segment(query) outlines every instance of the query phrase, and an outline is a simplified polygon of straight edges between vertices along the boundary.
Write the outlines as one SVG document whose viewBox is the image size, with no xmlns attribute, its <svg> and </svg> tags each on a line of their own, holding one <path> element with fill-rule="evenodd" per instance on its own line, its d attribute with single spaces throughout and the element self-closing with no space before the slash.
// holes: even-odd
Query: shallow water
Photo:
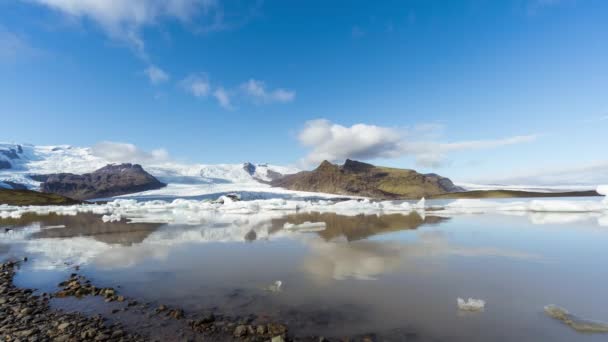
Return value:
<svg viewBox="0 0 608 342">
<path fill-rule="evenodd" d="M 333 336 L 375 333 L 381 336 L 416 336 L 418 340 L 465 341 L 605 341 L 608 335 L 582 334 L 544 314 L 545 305 L 556 304 L 580 316 L 602 321 L 608 321 L 608 301 L 605 295 L 608 277 L 605 266 L 608 262 L 608 227 L 602 226 L 594 214 L 532 213 L 519 216 L 498 214 L 439 216 L 427 211 L 426 216 L 415 212 L 407 214 L 343 216 L 331 213 L 281 214 L 270 217 L 210 218 L 201 225 L 179 225 L 115 222 L 104 223 L 98 215 L 54 216 L 26 215 L 19 219 L 0 220 L 0 258 L 29 256 L 30 260 L 20 271 L 16 280 L 19 285 L 51 291 L 78 264 L 81 273 L 102 286 L 121 286 L 121 293 L 146 301 L 181 306 L 188 312 L 215 310 L 236 316 L 253 313 L 287 321 L 294 333 Z M 483 312 L 458 312 L 457 297 L 483 299 L 487 304 Z M 284 229 L 308 222 L 325 222 L 325 229 L 316 231 Z M 280 279 L 283 284 L 280 293 L 263 289 Z"/>
</svg>

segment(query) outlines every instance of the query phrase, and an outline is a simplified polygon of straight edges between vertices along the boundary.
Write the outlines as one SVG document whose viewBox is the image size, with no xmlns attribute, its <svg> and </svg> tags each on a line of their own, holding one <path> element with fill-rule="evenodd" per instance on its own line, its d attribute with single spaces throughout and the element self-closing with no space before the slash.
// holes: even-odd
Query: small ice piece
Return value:
<svg viewBox="0 0 608 342">
<path fill-rule="evenodd" d="M 425 205 L 426 201 L 424 197 L 422 197 L 419 202 L 417 202 L 414 206 L 415 209 L 425 209 Z"/>
<path fill-rule="evenodd" d="M 111 222 L 116 222 L 121 221 L 121 215 L 119 214 L 113 214 L 109 215 L 104 215 L 102 216 L 102 220 L 104 223 Z"/>
<path fill-rule="evenodd" d="M 457 300 L 458 307 L 460 310 L 467 311 L 483 311 L 485 307 L 485 301 L 481 299 L 476 299 L 470 298 L 466 301 L 463 299 L 459 297 Z"/>
<path fill-rule="evenodd" d="M 585 333 L 608 333 L 608 323 L 599 322 L 580 318 L 570 313 L 565 309 L 555 305 L 548 305 L 544 307 L 545 313 L 549 316 L 562 322 L 578 332 Z"/>
<path fill-rule="evenodd" d="M 280 292 L 281 290 L 282 285 L 282 281 L 278 280 L 273 283 L 275 284 L 270 285 L 267 287 L 266 288 L 267 291 L 274 292 Z"/>
<path fill-rule="evenodd" d="M 51 226 L 47 226 L 41 227 L 44 229 L 51 229 L 66 228 L 66 226 L 64 225 L 49 225 Z"/>
</svg>

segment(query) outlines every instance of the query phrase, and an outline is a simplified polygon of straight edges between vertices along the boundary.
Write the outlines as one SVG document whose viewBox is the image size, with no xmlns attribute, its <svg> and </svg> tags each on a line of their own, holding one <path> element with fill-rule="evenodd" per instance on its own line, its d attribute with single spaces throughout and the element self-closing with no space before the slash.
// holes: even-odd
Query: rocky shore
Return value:
<svg viewBox="0 0 608 342">
<path fill-rule="evenodd" d="M 191 341 L 246 341 L 250 342 L 319 341 L 331 341 L 322 337 L 297 337 L 289 336 L 287 326 L 276 322 L 268 322 L 253 315 L 245 317 L 231 317 L 213 313 L 198 313 L 188 314 L 182 309 L 161 304 L 156 306 L 149 303 L 142 303 L 122 295 L 114 288 L 98 287 L 84 277 L 73 272 L 69 278 L 59 284 L 59 290 L 52 294 L 43 293 L 39 294 L 31 289 L 24 289 L 16 287 L 13 282 L 14 275 L 23 261 L 10 261 L 0 265 L 0 341 Z M 112 306 L 110 315 L 129 314 L 147 322 L 148 329 L 138 330 L 128 324 L 124 325 L 99 314 L 90 316 L 77 312 L 66 312 L 52 308 L 51 301 L 71 298 L 78 299 L 87 299 L 84 297 L 95 297 Z M 159 335 L 160 329 L 169 331 Z"/>
<path fill-rule="evenodd" d="M 133 333 L 128 333 L 119 323 L 109 324 L 100 316 L 89 317 L 76 313 L 67 313 L 50 309 L 49 302 L 51 296 L 47 294 L 37 295 L 30 289 L 21 289 L 14 286 L 13 279 L 18 262 L 8 262 L 0 265 L 0 340 L 5 341 L 110 341 L 145 341 L 146 339 Z"/>
</svg>

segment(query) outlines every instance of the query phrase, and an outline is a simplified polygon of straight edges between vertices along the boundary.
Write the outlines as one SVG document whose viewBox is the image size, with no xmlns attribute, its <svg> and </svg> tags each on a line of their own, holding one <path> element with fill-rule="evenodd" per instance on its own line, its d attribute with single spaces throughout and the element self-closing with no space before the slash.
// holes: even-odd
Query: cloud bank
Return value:
<svg viewBox="0 0 608 342">
<path fill-rule="evenodd" d="M 305 165 L 310 166 L 315 165 L 324 160 L 340 162 L 348 158 L 366 160 L 380 158 L 395 158 L 407 156 L 414 156 L 417 164 L 426 167 L 439 167 L 445 162 L 447 153 L 470 150 L 488 149 L 511 145 L 531 142 L 537 139 L 537 135 L 516 136 L 502 139 L 490 140 L 478 140 L 444 143 L 435 141 L 429 138 L 432 134 L 421 137 L 418 131 L 433 130 L 432 126 L 420 127 L 408 130 L 364 124 L 356 124 L 349 127 L 336 124 L 324 119 L 307 121 L 297 137 L 301 144 L 311 149 L 308 155 L 300 161 Z"/>
<path fill-rule="evenodd" d="M 167 151 L 163 149 L 158 149 L 148 152 L 143 150 L 132 144 L 126 143 L 105 141 L 97 144 L 90 148 L 92 155 L 102 158 L 110 162 L 117 163 L 124 163 L 124 162 L 149 164 L 154 163 L 160 163 L 169 161 L 169 156 Z"/>
</svg>

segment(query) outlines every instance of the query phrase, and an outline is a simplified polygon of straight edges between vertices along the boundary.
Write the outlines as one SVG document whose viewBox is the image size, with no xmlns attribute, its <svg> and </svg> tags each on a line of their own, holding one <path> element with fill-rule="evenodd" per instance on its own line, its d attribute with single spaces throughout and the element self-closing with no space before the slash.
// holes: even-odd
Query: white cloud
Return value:
<svg viewBox="0 0 608 342">
<path fill-rule="evenodd" d="M 347 158 L 362 159 L 371 159 L 379 157 L 396 157 L 400 154 L 402 138 L 399 133 L 392 129 L 372 125 L 358 124 L 348 127 L 343 126 L 321 119 L 306 122 L 304 129 L 300 132 L 299 137 L 300 142 L 305 146 L 312 148 L 312 152 L 307 156 L 305 162 L 315 164 L 324 160 L 336 161 L 343 160 Z"/>
<path fill-rule="evenodd" d="M 230 98 L 230 96 L 224 88 L 220 87 L 214 91 L 213 95 L 217 100 L 221 107 L 225 108 L 226 109 L 233 109 Z"/>
<path fill-rule="evenodd" d="M 193 73 L 188 76 L 179 82 L 179 85 L 186 91 L 196 97 L 206 97 L 210 95 L 215 98 L 220 106 L 226 109 L 234 109 L 233 101 L 251 100 L 257 104 L 284 103 L 292 101 L 295 97 L 295 92 L 279 88 L 271 91 L 267 90 L 264 82 L 252 79 L 242 84 L 237 88 L 226 88 L 220 85 L 211 84 L 206 73 Z"/>
<path fill-rule="evenodd" d="M 169 75 L 163 70 L 156 66 L 152 65 L 150 65 L 144 72 L 148 77 L 151 83 L 156 85 L 164 82 L 168 80 L 169 80 Z"/>
<path fill-rule="evenodd" d="M 444 143 L 429 140 L 427 136 L 420 137 L 419 132 L 434 131 L 438 126 L 425 125 L 417 127 L 411 130 L 399 130 L 394 128 L 363 124 L 358 124 L 348 127 L 333 123 L 327 120 L 321 119 L 307 122 L 298 137 L 301 143 L 313 150 L 301 161 L 306 165 L 314 165 L 324 160 L 339 162 L 347 158 L 360 159 L 365 160 L 379 158 L 394 158 L 406 156 L 414 156 L 418 165 L 430 167 L 438 167 L 444 162 L 448 153 L 469 150 L 489 149 L 498 147 L 530 142 L 536 139 L 536 135 L 521 136 L 492 140 L 478 140 Z"/>
<path fill-rule="evenodd" d="M 150 163 L 160 163 L 169 161 L 169 156 L 167 151 L 163 149 L 157 149 L 149 152 L 142 150 L 133 144 L 117 142 L 104 141 L 94 145 L 91 149 L 91 153 L 95 156 L 102 158 L 110 162 L 120 163 L 124 162 L 149 164 Z"/>
<path fill-rule="evenodd" d="M 205 97 L 209 95 L 211 88 L 211 86 L 207 75 L 203 73 L 194 73 L 196 74 L 191 74 L 181 81 L 180 82 L 181 87 L 188 92 L 194 96 L 199 97 Z"/>
<path fill-rule="evenodd" d="M 245 95 L 251 99 L 256 103 L 285 103 L 290 102 L 294 100 L 296 95 L 295 91 L 288 90 L 280 88 L 271 91 L 267 90 L 264 82 L 255 79 L 251 79 L 241 85 L 241 89 Z"/>
<path fill-rule="evenodd" d="M 149 58 L 146 52 L 144 41 L 141 36 L 142 27 L 151 26 L 157 24 L 163 19 L 173 19 L 185 23 L 192 23 L 194 18 L 204 17 L 213 21 L 213 25 L 217 25 L 218 18 L 222 18 L 222 10 L 218 1 L 214 0 L 24 0 L 42 5 L 57 11 L 62 14 L 73 18 L 90 20 L 100 26 L 109 37 L 115 40 L 124 42 L 130 46 L 139 58 L 149 62 Z M 203 18 L 197 22 L 206 21 Z"/>
</svg>

